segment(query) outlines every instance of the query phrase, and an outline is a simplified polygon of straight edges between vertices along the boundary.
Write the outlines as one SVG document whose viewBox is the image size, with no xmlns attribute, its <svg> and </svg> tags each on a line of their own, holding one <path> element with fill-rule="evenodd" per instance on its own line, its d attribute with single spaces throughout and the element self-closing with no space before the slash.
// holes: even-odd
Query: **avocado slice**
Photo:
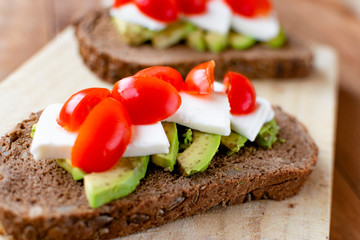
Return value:
<svg viewBox="0 0 360 240">
<path fill-rule="evenodd" d="M 70 159 L 56 159 L 56 161 L 60 167 L 64 168 L 64 169 L 70 173 L 75 181 L 77 181 L 83 179 L 86 174 L 86 173 L 79 168 L 73 167 L 72 167 Z"/>
<path fill-rule="evenodd" d="M 169 153 L 167 154 L 155 154 L 151 156 L 151 161 L 155 164 L 165 169 L 165 171 L 173 171 L 176 161 L 179 149 L 179 145 L 178 134 L 177 130 L 176 123 L 172 122 L 162 122 L 162 125 L 164 129 L 170 144 Z"/>
<path fill-rule="evenodd" d="M 237 152 L 243 147 L 247 140 L 247 138 L 239 134 L 232 131 L 230 135 L 228 136 L 222 136 L 221 139 L 221 144 L 227 148 L 227 152 L 226 152 L 228 156 L 232 155 L 232 154 Z"/>
<path fill-rule="evenodd" d="M 221 135 L 212 134 L 198 131 L 193 129 L 193 141 L 191 145 L 183 152 L 178 154 L 178 162 L 183 176 L 189 176 L 198 172 L 204 171 L 208 166 L 216 153 L 220 144 L 221 139 Z"/>
<path fill-rule="evenodd" d="M 147 168 L 149 160 L 149 156 L 144 156 L 142 157 L 137 157 L 121 158 L 117 164 L 111 169 L 105 172 L 88 174 L 84 176 L 85 193 L 91 207 L 96 208 L 111 201 L 125 196 L 129 194 L 134 191 L 137 186 L 142 178 L 144 178 Z"/>
<path fill-rule="evenodd" d="M 163 30 L 155 34 L 152 39 L 152 43 L 154 47 L 160 49 L 164 49 L 176 44 L 182 40 L 186 38 L 187 35 L 195 29 L 194 25 L 193 25 L 189 23 L 182 22 L 179 22 L 172 24 Z"/>
<path fill-rule="evenodd" d="M 152 31 L 139 25 L 131 23 L 121 20 L 117 18 L 111 18 L 114 23 L 123 40 L 128 44 L 131 45 L 136 46 L 140 45 L 149 40 L 151 40 L 156 33 L 156 31 Z"/>
<path fill-rule="evenodd" d="M 279 131 L 279 128 L 275 120 L 273 118 L 272 120 L 264 124 L 262 128 L 260 130 L 255 140 L 255 142 L 261 146 L 269 148 L 271 148 L 273 144 L 277 141 L 277 135 Z"/>
<path fill-rule="evenodd" d="M 287 41 L 287 37 L 284 30 L 281 27 L 279 34 L 274 38 L 266 42 L 265 41 L 265 45 L 271 48 L 279 48 L 283 46 L 286 42 Z"/>
<path fill-rule="evenodd" d="M 214 32 L 208 31 L 205 35 L 205 41 L 208 48 L 211 52 L 218 53 L 225 49 L 228 45 L 228 36 Z"/>
<path fill-rule="evenodd" d="M 256 42 L 256 40 L 250 37 L 239 34 L 234 32 L 230 32 L 229 35 L 229 43 L 232 48 L 238 50 L 244 50 L 249 48 L 255 44 Z"/>
<path fill-rule="evenodd" d="M 196 29 L 196 30 L 189 33 L 186 38 L 186 44 L 191 48 L 197 51 L 203 52 L 206 51 L 206 44 L 204 36 L 205 34 L 203 33 L 205 32 L 200 29 Z"/>
<path fill-rule="evenodd" d="M 191 128 L 187 128 L 187 130 L 180 136 L 182 137 L 181 140 L 182 140 L 179 146 L 179 151 L 181 152 L 188 148 L 192 143 L 193 141 L 193 133 Z"/>
</svg>

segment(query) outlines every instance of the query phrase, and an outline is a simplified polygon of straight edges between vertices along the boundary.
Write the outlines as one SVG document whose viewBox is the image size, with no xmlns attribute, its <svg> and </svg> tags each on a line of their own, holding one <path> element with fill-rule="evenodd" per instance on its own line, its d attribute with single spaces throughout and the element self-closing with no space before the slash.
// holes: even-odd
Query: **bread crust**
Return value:
<svg viewBox="0 0 360 240">
<path fill-rule="evenodd" d="M 87 66 L 102 79 L 111 83 L 115 82 L 122 78 L 132 75 L 145 68 L 157 65 L 165 65 L 170 66 L 176 69 L 185 77 L 188 72 L 195 66 L 206 61 L 213 60 L 217 63 L 215 74 L 216 79 L 222 79 L 228 70 L 240 72 L 250 78 L 291 78 L 307 76 L 311 72 L 312 66 L 312 54 L 309 48 L 301 43 L 289 37 L 287 44 L 283 47 L 279 49 L 270 49 L 260 44 L 244 51 L 229 49 L 218 54 L 209 52 L 198 52 L 182 44 L 174 46 L 164 50 L 154 49 L 149 43 L 138 47 L 132 47 L 123 42 L 114 25 L 111 21 L 108 11 L 103 10 L 89 13 L 76 23 L 76 35 L 79 45 L 79 51 L 86 66 Z"/>
<path fill-rule="evenodd" d="M 254 200 L 265 199 L 281 200 L 294 195 L 301 189 L 315 165 L 317 159 L 318 149 L 303 125 L 278 107 L 274 108 L 276 115 L 275 119 L 280 127 L 279 137 L 287 140 L 283 143 L 278 142 L 269 150 L 250 144 L 241 149 L 240 152 L 229 157 L 220 153 L 216 155 L 207 170 L 189 177 L 183 177 L 177 171 L 170 173 L 150 164 L 147 174 L 138 187 L 132 194 L 96 209 L 91 209 L 88 205 L 84 192 L 82 182 L 75 182 L 70 175 L 52 160 L 35 162 L 29 150 L 32 139 L 30 135 L 32 126 L 38 119 L 40 113 L 33 114 L 0 140 L 0 222 L 6 233 L 12 235 L 17 239 L 44 239 L 107 239 L 127 235 L 161 225 L 177 219 L 203 212 L 217 205 L 227 206 Z"/>
</svg>

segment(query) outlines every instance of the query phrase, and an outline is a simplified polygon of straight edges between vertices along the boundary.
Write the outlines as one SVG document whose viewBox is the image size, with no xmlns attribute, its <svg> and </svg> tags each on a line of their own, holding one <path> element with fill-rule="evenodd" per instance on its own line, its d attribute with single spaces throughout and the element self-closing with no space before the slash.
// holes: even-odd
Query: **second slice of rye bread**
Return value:
<svg viewBox="0 0 360 240">
<path fill-rule="evenodd" d="M 286 78 L 303 77 L 308 75 L 312 68 L 312 54 L 309 48 L 303 44 L 291 38 L 286 45 L 279 49 L 270 49 L 259 44 L 243 51 L 231 49 L 226 50 L 220 53 L 202 52 L 195 51 L 183 44 L 179 44 L 169 48 L 161 50 L 154 48 L 149 44 L 136 47 L 128 46 L 122 39 L 111 19 L 107 10 L 103 10 L 89 13 L 76 23 L 76 35 L 79 45 L 79 50 L 85 64 L 95 73 L 101 78 L 109 82 L 113 83 L 125 77 L 133 75 L 144 68 L 159 65 L 164 65 L 172 67 L 176 69 L 185 77 L 192 68 L 201 63 L 214 59 L 217 64 L 215 74 L 216 79 L 222 79 L 229 70 L 241 73 L 250 78 Z"/>
<path fill-rule="evenodd" d="M 241 149 L 239 153 L 229 156 L 219 153 L 215 156 L 207 170 L 189 177 L 183 177 L 177 171 L 170 173 L 150 164 L 147 174 L 135 191 L 126 197 L 114 201 L 97 209 L 90 208 L 84 193 L 83 183 L 74 181 L 69 173 L 59 167 L 54 160 L 40 161 L 36 162 L 29 151 L 32 139 L 30 135 L 32 126 L 38 119 L 40 114 L 32 114 L 30 118 L 19 124 L 12 132 L 1 138 L 0 145 L 0 222 L 4 227 L 5 232 L 12 235 L 17 239 L 106 239 L 127 235 L 161 225 L 177 219 L 203 212 L 212 207 L 219 205 L 225 206 L 243 203 L 250 200 L 267 199 L 281 200 L 294 195 L 301 189 L 315 165 L 317 159 L 318 149 L 304 126 L 293 117 L 285 113 L 280 108 L 275 107 L 275 119 L 280 127 L 279 138 L 287 140 L 283 142 L 278 141 L 271 149 L 261 148 L 251 144 Z"/>
</svg>

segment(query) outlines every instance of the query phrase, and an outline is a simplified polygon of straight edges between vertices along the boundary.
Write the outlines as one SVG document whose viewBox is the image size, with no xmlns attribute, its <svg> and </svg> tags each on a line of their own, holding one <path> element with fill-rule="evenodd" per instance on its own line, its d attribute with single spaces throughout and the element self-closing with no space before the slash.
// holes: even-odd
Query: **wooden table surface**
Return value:
<svg viewBox="0 0 360 240">
<path fill-rule="evenodd" d="M 340 85 L 337 120 L 338 118 L 336 150 L 330 236 L 331 239 L 360 239 L 360 149 L 358 139 L 360 135 L 360 108 L 360 49 L 358 45 L 360 41 L 360 8 L 358 0 L 316 0 L 274 0 L 277 9 L 282 22 L 294 35 L 307 41 L 325 43 L 331 45 L 338 51 L 340 66 Z M 90 9 L 100 6 L 101 2 L 97 0 L 31 0 L 27 1 L 19 0 L 0 0 L 0 81 L 7 76 L 49 41 L 60 31 L 70 23 L 78 16 Z"/>
</svg>

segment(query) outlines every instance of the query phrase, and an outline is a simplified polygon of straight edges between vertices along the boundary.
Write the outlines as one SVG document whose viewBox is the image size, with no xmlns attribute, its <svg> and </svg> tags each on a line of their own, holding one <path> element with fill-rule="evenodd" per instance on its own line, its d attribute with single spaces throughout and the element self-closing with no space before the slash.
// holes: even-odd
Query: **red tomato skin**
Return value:
<svg viewBox="0 0 360 240">
<path fill-rule="evenodd" d="M 256 11 L 256 15 L 259 16 L 266 16 L 270 13 L 273 8 L 271 3 L 270 0 L 258 0 L 258 6 Z"/>
<path fill-rule="evenodd" d="M 152 124 L 165 119 L 174 114 L 181 105 L 181 98 L 177 90 L 170 84 L 164 81 L 154 77 L 144 76 L 133 76 L 131 77 L 125 78 L 119 81 L 114 85 L 111 96 L 116 99 L 122 102 L 128 111 L 133 124 L 137 125 L 146 124 Z"/>
<path fill-rule="evenodd" d="M 253 112 L 256 108 L 255 99 L 256 101 L 256 93 L 254 88 L 252 84 L 249 79 L 242 75 L 241 74 L 229 71 L 225 76 L 224 81 L 223 81 L 229 101 L 231 110 L 230 109 L 231 114 L 239 115 L 246 114 Z"/>
<path fill-rule="evenodd" d="M 131 2 L 133 0 L 115 0 L 113 6 L 115 8 L 117 8 L 121 6 Z"/>
<path fill-rule="evenodd" d="M 139 10 L 148 16 L 156 20 L 167 23 L 176 21 L 178 18 L 179 10 L 175 0 L 134 0 L 135 3 Z"/>
<path fill-rule="evenodd" d="M 134 76 L 148 76 L 155 77 L 169 83 L 173 86 L 179 91 L 181 91 L 183 83 L 183 79 L 181 75 L 178 71 L 173 68 L 165 66 L 153 66 L 155 67 L 150 67 L 142 70 L 135 74 Z"/>
<path fill-rule="evenodd" d="M 268 15 L 271 10 L 272 10 L 272 6 L 270 0 L 240 0 L 242 1 L 236 0 L 225 0 L 232 9 L 233 11 L 234 12 L 245 17 L 252 18 L 256 17 L 257 16 Z"/>
<path fill-rule="evenodd" d="M 207 6 L 208 0 L 177 0 L 177 2 L 180 12 L 181 12 L 188 15 L 192 15 L 205 13 L 207 9 Z"/>
<path fill-rule="evenodd" d="M 211 61 L 203 63 L 197 66 L 190 71 L 187 76 L 184 83 L 183 87 L 183 91 L 191 94 L 206 95 L 213 93 L 214 73 L 215 63 L 212 59 Z"/>
<path fill-rule="evenodd" d="M 88 115 L 91 110 L 100 102 L 104 99 L 110 96 L 110 90 L 103 88 L 89 88 L 80 91 L 74 94 L 67 100 L 63 106 L 57 119 L 58 124 L 63 127 L 69 131 L 73 132 L 78 130 Z"/>
<path fill-rule="evenodd" d="M 124 153 L 130 141 L 132 134 L 131 120 L 124 106 L 118 101 L 112 98 L 107 98 L 95 106 L 79 129 L 79 133 L 72 150 L 71 161 L 73 167 L 77 167 L 88 173 L 106 171 L 113 167 L 120 159 Z"/>
</svg>

